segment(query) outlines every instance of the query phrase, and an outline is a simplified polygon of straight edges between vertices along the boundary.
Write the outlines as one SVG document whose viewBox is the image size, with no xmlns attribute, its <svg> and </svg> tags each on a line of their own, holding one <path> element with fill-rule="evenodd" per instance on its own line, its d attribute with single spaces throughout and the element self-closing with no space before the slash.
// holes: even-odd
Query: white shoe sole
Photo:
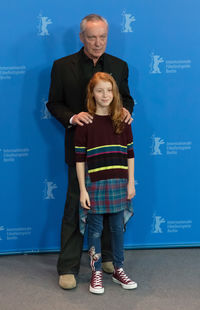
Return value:
<svg viewBox="0 0 200 310">
<path fill-rule="evenodd" d="M 98 294 L 103 294 L 104 292 L 104 288 L 94 289 L 90 284 L 89 290 L 91 293 Z"/>
<path fill-rule="evenodd" d="M 114 282 L 121 285 L 124 289 L 136 289 L 137 287 L 137 283 L 135 282 L 132 283 L 134 284 L 127 284 L 127 285 L 122 283 L 118 280 L 116 278 L 112 277 L 113 282 Z"/>
</svg>

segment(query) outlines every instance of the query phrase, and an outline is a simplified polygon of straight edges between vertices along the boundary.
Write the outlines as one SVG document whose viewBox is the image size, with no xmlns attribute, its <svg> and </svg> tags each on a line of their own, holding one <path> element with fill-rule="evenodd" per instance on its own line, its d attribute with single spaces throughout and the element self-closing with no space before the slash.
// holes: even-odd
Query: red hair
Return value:
<svg viewBox="0 0 200 310">
<path fill-rule="evenodd" d="M 109 113 L 113 122 L 113 126 L 115 131 L 115 133 L 119 134 L 123 131 L 124 127 L 123 116 L 123 107 L 119 91 L 116 82 L 112 76 L 110 74 L 102 72 L 98 72 L 93 75 L 93 76 L 90 81 L 87 88 L 87 106 L 88 112 L 92 115 L 94 115 L 96 111 L 96 104 L 95 99 L 93 93 L 94 88 L 99 81 L 101 80 L 106 82 L 110 82 L 112 86 L 113 98 L 112 102 L 110 104 L 109 109 Z"/>
</svg>

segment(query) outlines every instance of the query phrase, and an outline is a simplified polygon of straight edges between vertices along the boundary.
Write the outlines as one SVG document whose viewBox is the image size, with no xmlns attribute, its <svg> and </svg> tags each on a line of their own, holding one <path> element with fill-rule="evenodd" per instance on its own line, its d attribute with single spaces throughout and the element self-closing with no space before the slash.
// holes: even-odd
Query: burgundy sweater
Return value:
<svg viewBox="0 0 200 310">
<path fill-rule="evenodd" d="M 90 124 L 86 124 L 83 126 L 77 126 L 75 136 L 75 144 L 76 162 L 87 162 L 88 170 L 89 175 L 92 182 L 108 179 L 119 178 L 128 178 L 128 163 L 127 158 L 134 158 L 133 143 L 133 138 L 131 129 L 131 125 L 125 124 L 124 131 L 120 134 L 115 134 L 110 116 L 104 116 L 94 115 L 93 122 Z"/>
</svg>

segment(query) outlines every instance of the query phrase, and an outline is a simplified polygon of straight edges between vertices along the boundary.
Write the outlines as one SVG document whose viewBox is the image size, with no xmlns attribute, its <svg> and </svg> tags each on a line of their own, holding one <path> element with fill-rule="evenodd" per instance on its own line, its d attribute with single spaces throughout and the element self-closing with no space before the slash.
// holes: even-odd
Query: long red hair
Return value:
<svg viewBox="0 0 200 310">
<path fill-rule="evenodd" d="M 113 98 L 112 102 L 110 103 L 109 110 L 109 115 L 110 115 L 113 122 L 113 126 L 115 131 L 115 133 L 119 134 L 123 131 L 124 127 L 123 116 L 123 107 L 118 87 L 114 79 L 110 74 L 103 72 L 98 72 L 93 75 L 93 76 L 89 82 L 87 89 L 87 106 L 88 112 L 92 115 L 94 115 L 96 111 L 96 104 L 95 99 L 93 93 L 94 88 L 99 81 L 101 80 L 106 82 L 110 82 L 112 86 Z"/>
</svg>

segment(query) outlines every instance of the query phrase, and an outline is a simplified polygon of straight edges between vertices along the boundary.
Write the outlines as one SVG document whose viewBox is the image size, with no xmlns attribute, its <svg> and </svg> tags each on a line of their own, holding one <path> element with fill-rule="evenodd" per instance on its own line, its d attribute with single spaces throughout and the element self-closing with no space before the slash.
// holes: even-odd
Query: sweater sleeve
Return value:
<svg viewBox="0 0 200 310">
<path fill-rule="evenodd" d="M 77 125 L 75 133 L 75 156 L 76 162 L 85 162 L 86 160 L 86 150 L 87 132 L 87 125 L 81 126 Z"/>
<path fill-rule="evenodd" d="M 132 132 L 131 125 L 127 125 L 127 158 L 132 158 L 136 157 L 134 156 L 133 143 L 133 137 Z"/>
</svg>

